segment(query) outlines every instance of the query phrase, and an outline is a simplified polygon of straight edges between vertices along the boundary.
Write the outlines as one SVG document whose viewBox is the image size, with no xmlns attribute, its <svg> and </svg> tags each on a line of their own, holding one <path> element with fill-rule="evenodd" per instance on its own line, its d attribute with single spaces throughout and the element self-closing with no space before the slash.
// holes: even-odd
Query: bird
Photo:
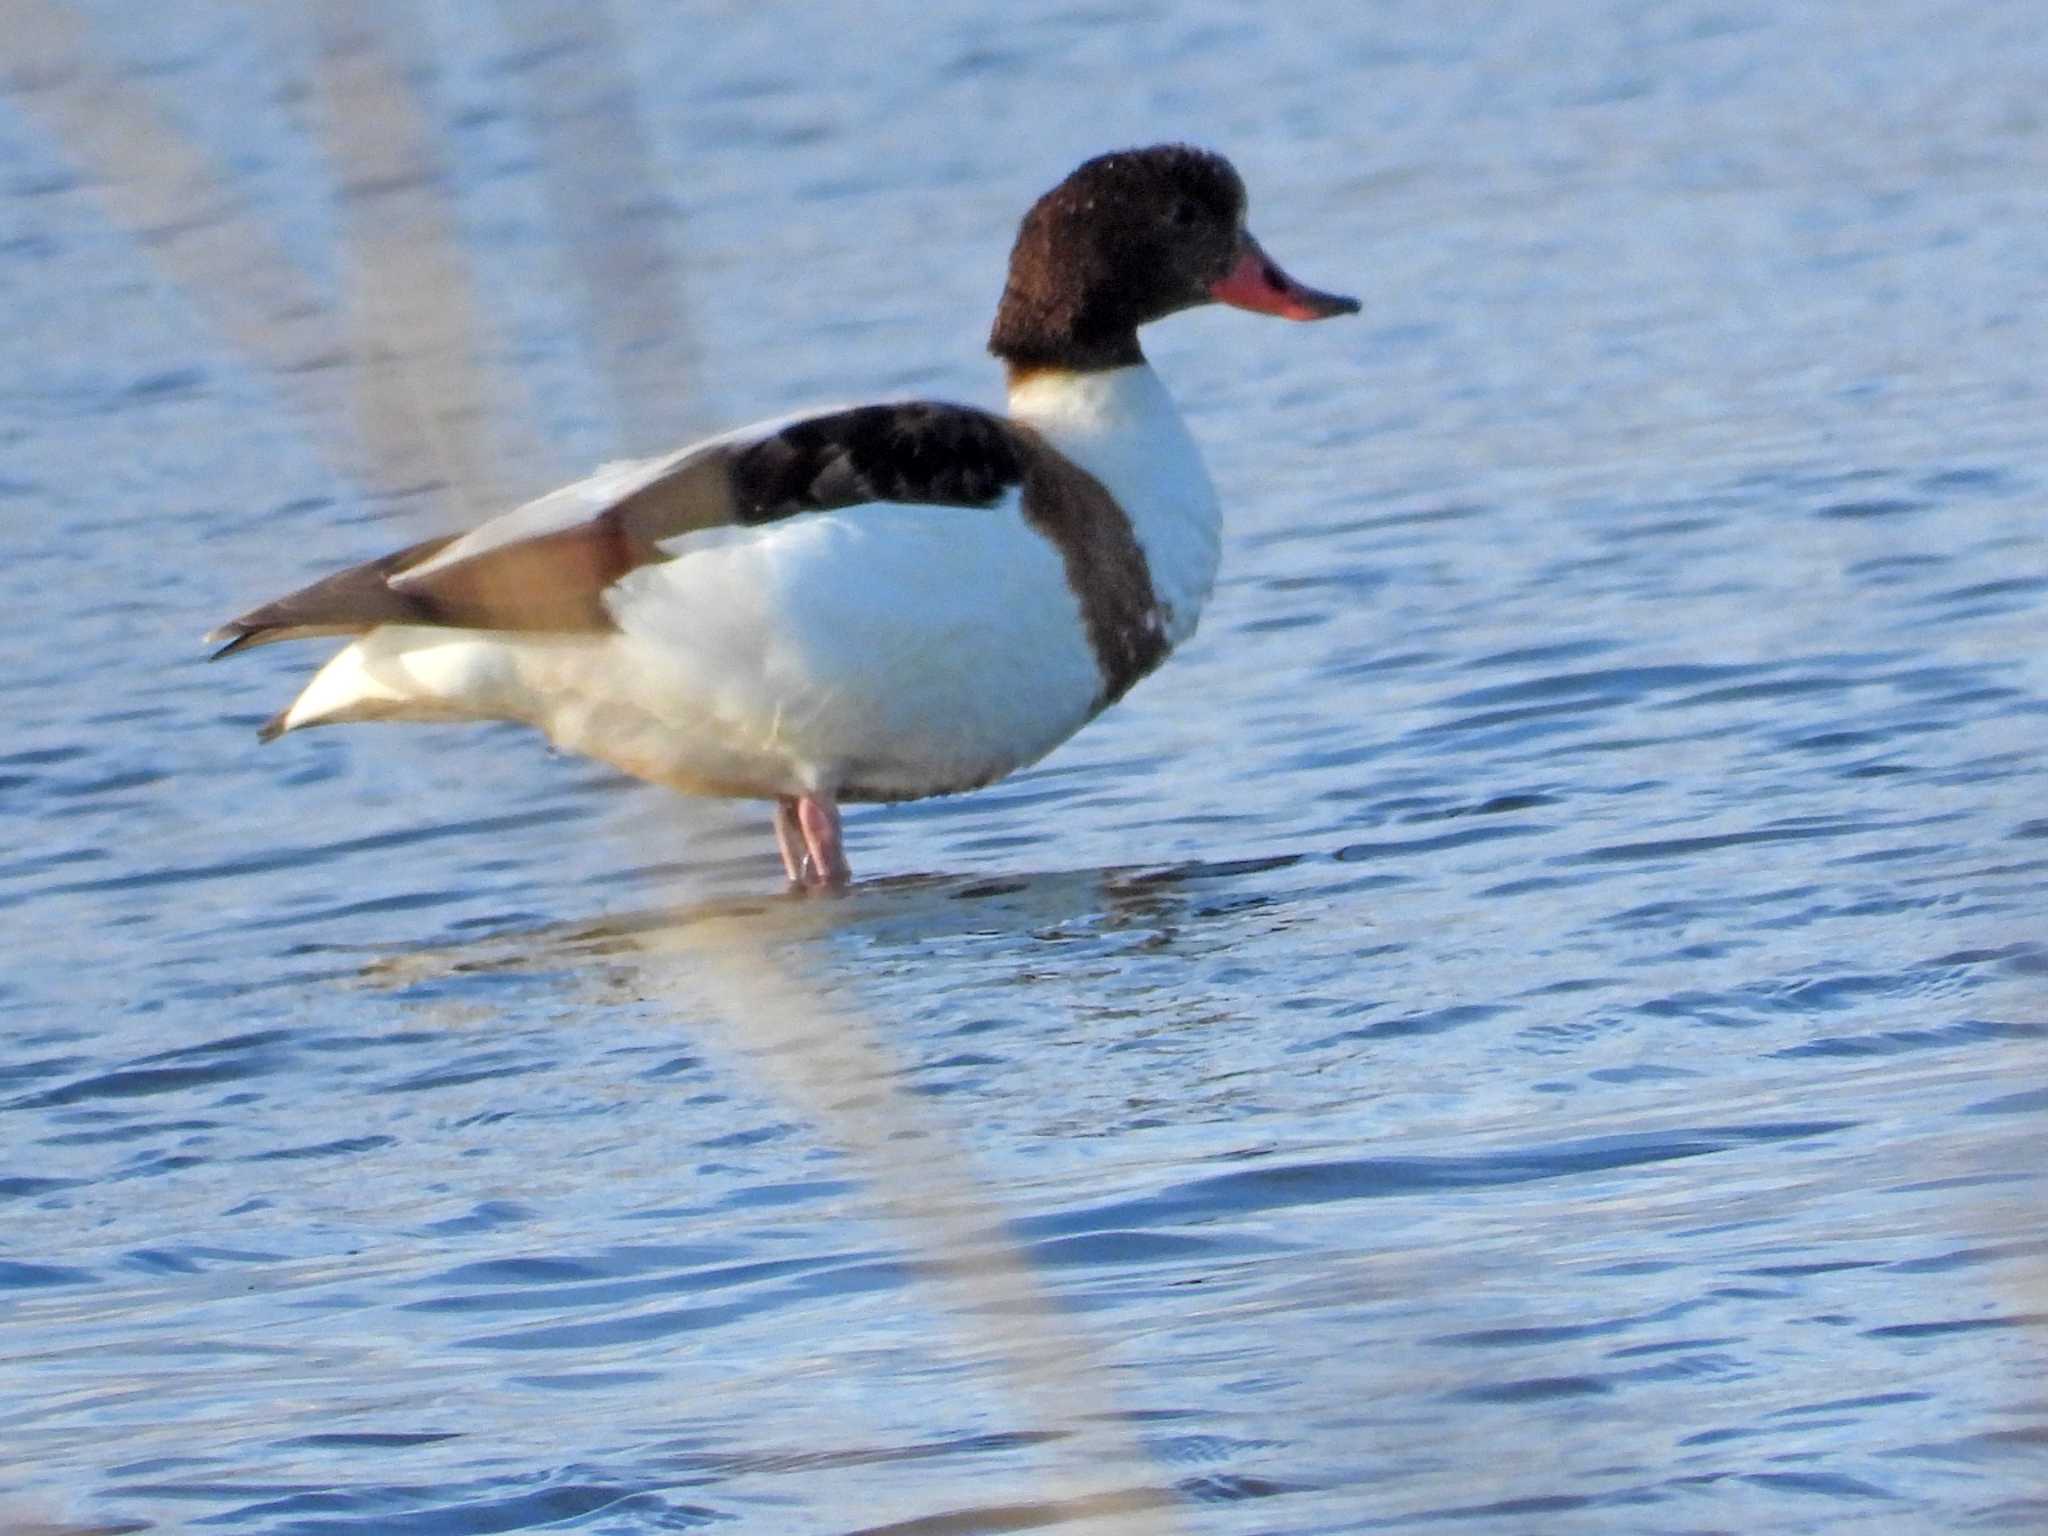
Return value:
<svg viewBox="0 0 2048 1536">
<path fill-rule="evenodd" d="M 811 410 L 740 428 L 658 457 L 616 463 L 460 534 L 426 539 L 258 606 L 212 632 L 215 659 L 278 640 L 349 637 L 259 736 L 264 741 L 311 726 L 376 720 L 524 722 L 566 749 L 686 794 L 772 801 L 777 845 L 791 890 L 842 890 L 851 880 L 840 807 L 972 791 L 1040 759 L 1124 695 L 1192 634 L 1218 572 L 1222 509 L 1196 444 L 1137 339 L 1142 326 L 1211 302 L 1303 322 L 1358 312 L 1358 300 L 1304 286 L 1277 266 L 1246 227 L 1246 184 L 1225 156 L 1184 143 L 1096 155 L 1033 203 L 1019 225 L 987 348 L 1004 367 L 1007 411 L 922 399 Z"/>
</svg>

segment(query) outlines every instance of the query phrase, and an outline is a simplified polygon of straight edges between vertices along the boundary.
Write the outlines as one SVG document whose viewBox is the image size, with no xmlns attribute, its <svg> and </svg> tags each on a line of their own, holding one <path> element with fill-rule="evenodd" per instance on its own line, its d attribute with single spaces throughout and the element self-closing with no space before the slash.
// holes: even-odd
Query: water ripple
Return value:
<svg viewBox="0 0 2048 1536">
<path fill-rule="evenodd" d="M 1413 5 L 1253 13 L 1200 0 L 1013 10 L 1000 32 L 939 8 L 626 7 L 610 64 L 587 17 L 444 18 L 407 53 L 503 361 L 567 461 L 602 457 L 614 424 L 575 271 L 687 235 L 692 369 L 641 404 L 680 434 L 874 392 L 991 399 L 980 331 L 1016 212 L 1065 161 L 1181 123 L 1228 123 L 1268 241 L 1303 277 L 1364 290 L 1360 323 L 1291 328 L 1212 308 L 1147 330 L 1228 509 L 1220 585 L 1195 641 L 1065 749 L 984 793 L 848 815 L 860 886 L 832 903 L 784 899 L 761 807 L 702 805 L 628 783 L 508 728 L 357 728 L 248 740 L 316 662 L 317 645 L 209 668 L 191 637 L 237 606 L 453 524 L 434 496 L 366 497 L 333 473 L 156 263 L 253 208 L 321 294 L 341 291 L 331 176 L 278 39 L 228 7 L 80 4 L 76 58 L 43 60 L 24 36 L 1 137 L 0 522 L 29 531 L 0 563 L 1 840 L 0 1259 L 0 1526 L 385 1533 L 732 1528 L 925 1533 L 1071 1525 L 1274 1530 L 2021 1530 L 2041 1525 L 2042 1128 L 2048 755 L 2039 161 L 2032 21 L 2013 7 L 1507 7 L 1479 28 Z M 1101 1399 L 1076 1411 L 999 1363 L 1015 1309 L 953 1305 L 962 1272 L 1020 1251 Z M 120 224 L 126 182 L 91 159 L 145 90 L 149 142 L 227 169 L 199 214 L 153 235 Z M 555 228 L 557 133 L 634 132 L 653 166 L 607 227 Z M 785 1054 L 707 981 L 734 926 L 836 1012 Z M 941 1267 L 843 1124 L 914 1162 L 967 1148 L 961 1251 Z M 873 1024 L 875 1061 L 825 1086 L 836 1122 L 779 1091 L 780 1071 L 840 1043 L 841 1007 Z M 278 380 L 355 389 L 351 357 L 330 346 Z M 604 78 L 660 82 L 629 112 Z"/>
</svg>

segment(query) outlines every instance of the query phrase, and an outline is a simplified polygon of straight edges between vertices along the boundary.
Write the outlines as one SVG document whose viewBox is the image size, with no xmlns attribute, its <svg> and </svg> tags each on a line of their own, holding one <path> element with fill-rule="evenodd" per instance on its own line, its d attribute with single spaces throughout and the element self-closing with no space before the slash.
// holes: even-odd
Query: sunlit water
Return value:
<svg viewBox="0 0 2048 1536">
<path fill-rule="evenodd" d="M 679 802 L 500 730 L 359 729 L 253 743 L 314 658 L 288 647 L 210 669 L 196 637 L 236 608 L 432 527 L 432 511 L 364 507 L 101 205 L 15 92 L 0 100 L 0 1022 L 0 1503 L 16 1517 L 282 1533 L 1026 1528 L 1077 1430 L 1011 1390 L 864 1168 L 779 1092 L 742 1019 L 706 1004 L 692 926 L 733 919 L 881 1031 L 890 1074 L 966 1152 L 992 1235 L 1007 1228 L 1084 1336 L 1147 1454 L 1098 1482 L 1160 1496 L 1185 1531 L 2011 1531 L 2048 1524 L 2048 1229 L 2040 1199 L 2048 873 L 2048 426 L 2039 379 L 2048 350 L 2048 58 L 2033 5 L 1553 4 L 1453 20 L 1457 8 L 1138 6 L 930 18 L 922 7 L 618 8 L 685 258 L 698 372 L 672 402 L 678 433 L 871 392 L 993 398 L 980 339 L 1020 207 L 1086 152 L 1177 135 L 1227 148 L 1249 175 L 1261 237 L 1304 280 L 1362 293 L 1365 317 L 1309 329 L 1205 312 L 1152 338 L 1231 509 L 1224 582 L 1196 643 L 1042 767 L 977 796 L 852 815 L 858 890 L 837 904 L 785 902 L 760 812 Z M 512 370 L 565 471 L 611 450 L 511 89 L 525 60 L 483 7 L 440 15 L 432 98 Z M 285 31 L 250 8 L 95 4 L 101 38 L 326 282 L 333 238 Z"/>
</svg>

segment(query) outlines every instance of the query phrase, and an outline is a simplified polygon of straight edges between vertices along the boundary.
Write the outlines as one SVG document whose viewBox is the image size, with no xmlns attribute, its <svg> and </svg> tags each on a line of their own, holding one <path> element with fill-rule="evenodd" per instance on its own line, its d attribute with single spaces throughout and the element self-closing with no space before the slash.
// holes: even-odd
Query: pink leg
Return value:
<svg viewBox="0 0 2048 1536">
<path fill-rule="evenodd" d="M 806 794 L 796 801 L 796 812 L 805 845 L 807 883 L 814 887 L 842 888 L 850 882 L 851 871 L 843 849 L 840 811 L 831 794 Z"/>
<path fill-rule="evenodd" d="M 793 884 L 803 884 L 805 851 L 797 798 L 793 796 L 778 797 L 776 808 L 775 829 L 778 846 L 788 879 Z"/>
</svg>

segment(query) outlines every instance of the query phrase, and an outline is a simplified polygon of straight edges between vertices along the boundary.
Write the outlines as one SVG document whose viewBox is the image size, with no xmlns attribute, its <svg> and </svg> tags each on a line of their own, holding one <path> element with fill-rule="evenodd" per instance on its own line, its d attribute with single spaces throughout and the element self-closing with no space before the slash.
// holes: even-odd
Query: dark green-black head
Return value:
<svg viewBox="0 0 2048 1536">
<path fill-rule="evenodd" d="M 1245 228 L 1246 196 L 1243 180 L 1223 156 L 1181 144 L 1108 153 L 1087 161 L 1035 203 L 1021 224 L 989 347 L 1014 369 L 1117 367 L 1143 361 L 1135 333 L 1140 326 L 1186 308 L 1214 302 L 1305 321 L 1358 311 L 1358 301 L 1300 285 L 1270 260 Z"/>
</svg>

